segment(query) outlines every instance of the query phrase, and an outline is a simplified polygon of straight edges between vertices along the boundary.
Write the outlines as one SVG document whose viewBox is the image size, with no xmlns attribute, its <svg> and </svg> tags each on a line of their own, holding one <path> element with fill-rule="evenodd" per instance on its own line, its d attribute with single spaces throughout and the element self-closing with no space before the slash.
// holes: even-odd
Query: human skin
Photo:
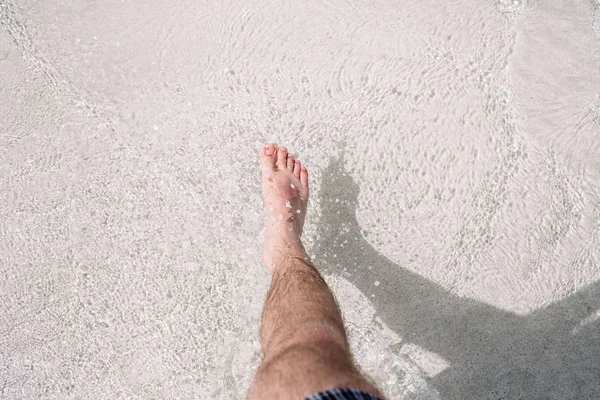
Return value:
<svg viewBox="0 0 600 400">
<path fill-rule="evenodd" d="M 301 399 L 319 392 L 336 388 L 354 388 L 376 395 L 383 399 L 382 395 L 360 372 L 353 361 L 342 319 L 336 300 L 318 271 L 309 258 L 300 239 L 305 219 L 309 196 L 308 171 L 284 148 L 270 144 L 261 149 L 260 158 L 262 173 L 262 191 L 267 212 L 263 261 L 267 269 L 273 274 L 263 312 L 260 334 L 263 351 L 263 360 L 249 392 L 249 399 Z"/>
</svg>

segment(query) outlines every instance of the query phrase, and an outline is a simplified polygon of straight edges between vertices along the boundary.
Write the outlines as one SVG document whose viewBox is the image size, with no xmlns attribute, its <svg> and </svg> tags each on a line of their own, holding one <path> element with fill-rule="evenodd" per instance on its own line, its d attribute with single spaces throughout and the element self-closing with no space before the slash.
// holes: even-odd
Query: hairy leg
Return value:
<svg viewBox="0 0 600 400">
<path fill-rule="evenodd" d="M 262 317 L 261 336 L 264 358 L 250 390 L 250 399 L 301 399 L 321 391 L 337 388 L 356 388 L 382 397 L 379 392 L 358 370 L 353 362 L 340 313 L 334 297 L 316 268 L 310 261 L 300 240 L 304 218 L 308 197 L 308 176 L 305 168 L 294 169 L 296 161 L 285 150 L 274 151 L 269 155 L 266 147 L 261 153 L 261 162 L 263 169 L 263 192 L 266 207 L 272 213 L 267 218 L 263 262 L 273 274 Z"/>
</svg>

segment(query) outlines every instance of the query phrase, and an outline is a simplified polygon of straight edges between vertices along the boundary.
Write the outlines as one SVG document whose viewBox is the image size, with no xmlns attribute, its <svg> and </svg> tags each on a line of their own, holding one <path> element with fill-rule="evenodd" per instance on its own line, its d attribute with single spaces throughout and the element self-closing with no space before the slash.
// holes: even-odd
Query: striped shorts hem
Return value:
<svg viewBox="0 0 600 400">
<path fill-rule="evenodd" d="M 322 392 L 312 395 L 303 400 L 381 400 L 376 396 L 372 395 L 356 389 L 342 388 L 344 389 L 335 389 Z"/>
</svg>

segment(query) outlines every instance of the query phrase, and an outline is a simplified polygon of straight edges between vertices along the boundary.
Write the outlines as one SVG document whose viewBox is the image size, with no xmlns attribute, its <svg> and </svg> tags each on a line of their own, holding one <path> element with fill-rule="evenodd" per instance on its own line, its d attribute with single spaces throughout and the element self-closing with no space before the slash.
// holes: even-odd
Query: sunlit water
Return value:
<svg viewBox="0 0 600 400">
<path fill-rule="evenodd" d="M 434 0 L 227 1 L 0 1 L 0 397 L 9 399 L 188 398 L 244 398 L 259 361 L 258 325 L 269 276 L 261 263 L 263 217 L 257 157 L 260 147 L 270 141 L 286 145 L 309 168 L 312 194 L 304 240 L 314 261 L 323 270 L 343 310 L 358 363 L 392 399 L 600 399 L 600 127 L 600 3 L 596 0 L 549 1 Z"/>
</svg>

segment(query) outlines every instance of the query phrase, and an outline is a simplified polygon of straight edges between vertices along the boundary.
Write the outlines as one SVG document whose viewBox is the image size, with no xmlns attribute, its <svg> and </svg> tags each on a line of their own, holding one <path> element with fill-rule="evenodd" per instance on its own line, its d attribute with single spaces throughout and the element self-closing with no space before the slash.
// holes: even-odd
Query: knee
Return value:
<svg viewBox="0 0 600 400">
<path fill-rule="evenodd" d="M 265 359 L 258 372 L 252 385 L 249 395 L 250 399 L 304 398 L 318 392 L 336 388 L 355 388 L 377 394 L 376 390 L 359 372 L 353 363 L 350 354 L 344 346 L 340 346 L 330 343 L 315 343 L 310 345 L 298 345 L 290 347 L 272 357 Z"/>
</svg>

